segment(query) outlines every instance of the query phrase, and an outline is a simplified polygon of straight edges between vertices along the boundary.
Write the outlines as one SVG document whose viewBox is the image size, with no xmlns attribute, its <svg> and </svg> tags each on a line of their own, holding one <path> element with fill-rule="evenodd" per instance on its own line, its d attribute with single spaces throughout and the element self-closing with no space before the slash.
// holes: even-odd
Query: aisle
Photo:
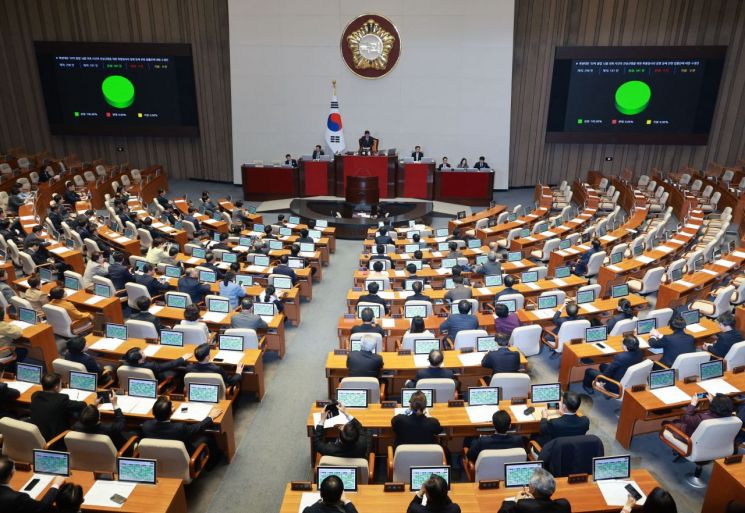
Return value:
<svg viewBox="0 0 745 513">
<path fill-rule="evenodd" d="M 262 402 L 256 409 L 253 420 L 248 428 L 231 465 L 227 468 L 208 508 L 208 513 L 253 512 L 274 512 L 279 510 L 285 486 L 290 480 L 311 479 L 309 444 L 305 426 L 309 408 L 313 401 L 325 398 L 326 390 L 324 371 L 327 352 L 337 346 L 336 325 L 344 307 L 344 298 L 351 285 L 361 242 L 338 240 L 336 253 L 332 255 L 330 265 L 323 270 L 323 282 L 313 285 L 313 301 L 302 304 L 302 321 L 298 329 L 287 329 L 287 352 L 267 386 L 267 392 Z"/>
</svg>

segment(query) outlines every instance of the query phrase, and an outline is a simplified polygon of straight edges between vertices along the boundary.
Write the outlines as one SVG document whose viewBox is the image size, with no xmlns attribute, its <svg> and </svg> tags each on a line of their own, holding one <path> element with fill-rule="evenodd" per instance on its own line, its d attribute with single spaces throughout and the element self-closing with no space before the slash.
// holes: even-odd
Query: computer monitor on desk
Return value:
<svg viewBox="0 0 745 513">
<path fill-rule="evenodd" d="M 414 393 L 419 392 L 424 393 L 426 400 L 426 407 L 429 408 L 433 407 L 434 403 L 434 389 L 420 388 L 402 388 L 401 393 L 401 405 L 408 408 L 410 401 L 411 397 Z"/>
</svg>

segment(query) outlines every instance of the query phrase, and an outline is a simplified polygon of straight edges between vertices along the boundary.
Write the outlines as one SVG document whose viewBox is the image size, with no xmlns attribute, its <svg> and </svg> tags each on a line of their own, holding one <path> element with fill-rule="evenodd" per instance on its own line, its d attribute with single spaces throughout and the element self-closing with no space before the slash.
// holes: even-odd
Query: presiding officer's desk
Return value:
<svg viewBox="0 0 745 513">
<path fill-rule="evenodd" d="M 492 370 L 481 367 L 481 359 L 488 353 L 463 353 L 459 350 L 446 350 L 442 352 L 444 358 L 442 367 L 453 370 L 460 384 L 462 392 L 466 390 L 468 386 L 479 386 L 479 379 L 490 374 Z M 393 397 L 398 395 L 405 381 L 409 379 L 414 379 L 418 370 L 428 368 L 428 364 L 418 366 L 413 355 L 404 355 L 394 351 L 380 352 L 383 360 L 382 378 L 393 385 L 386 388 L 386 395 Z M 334 392 L 343 378 L 348 377 L 349 373 L 347 367 L 347 355 L 329 352 L 326 362 L 326 373 L 329 397 L 334 397 Z M 520 353 L 520 360 L 521 367 L 527 369 L 528 361 L 518 348 L 510 346 L 510 350 Z"/>
<path fill-rule="evenodd" d="M 725 511 L 727 506 L 730 501 L 735 500 L 745 503 L 745 462 L 741 462 L 727 465 L 724 464 L 724 459 L 714 461 L 713 468 L 709 481 L 710 485 L 708 487 L 701 513 L 721 513 Z"/>
<path fill-rule="evenodd" d="M 614 350 L 610 352 L 604 352 L 591 343 L 565 344 L 561 355 L 561 362 L 559 372 L 559 381 L 564 389 L 568 389 L 571 382 L 581 381 L 586 369 L 611 360 L 619 353 L 623 351 L 623 335 L 609 337 L 603 344 Z M 709 319 L 702 317 L 699 324 L 706 329 L 696 333 L 688 331 L 686 332 L 694 337 L 698 346 L 720 331 L 718 323 Z M 658 359 L 662 356 L 655 357 L 654 353 L 643 348 L 648 358 Z M 664 334 L 669 334 L 673 331 L 668 327 L 664 327 L 659 330 Z M 587 358 L 593 359 L 593 363 L 588 365 L 581 361 Z M 646 335 L 638 338 L 645 340 L 650 338 Z"/>
<path fill-rule="evenodd" d="M 187 505 L 183 481 L 179 479 L 158 477 L 155 485 L 141 484 L 136 485 L 127 499 L 120 507 L 114 508 L 82 504 L 81 509 L 82 513 L 109 513 L 113 511 L 124 513 L 187 513 Z M 82 486 L 84 494 L 90 490 L 95 481 L 93 472 L 77 470 L 71 470 L 68 481 L 78 485 Z M 11 488 L 18 490 L 33 477 L 33 472 L 16 470 L 9 484 Z M 47 486 L 36 499 L 41 499 L 49 488 Z"/>
<path fill-rule="evenodd" d="M 142 349 L 149 347 L 159 347 L 157 354 L 147 357 L 150 359 L 168 361 L 176 359 L 187 353 L 193 353 L 196 346 L 186 344 L 182 347 L 148 344 L 145 339 L 129 338 L 113 350 L 97 349 L 91 346 L 103 338 L 92 334 L 85 336 L 87 351 L 100 360 L 119 364 L 128 350 L 136 347 Z M 241 382 L 241 390 L 255 392 L 261 401 L 265 391 L 264 380 L 263 357 L 264 351 L 259 349 L 244 349 L 241 362 L 244 366 Z M 235 365 L 221 362 L 212 362 L 219 365 L 235 370 Z M 217 349 L 212 349 L 210 359 L 214 358 L 217 353 Z M 192 356 L 186 363 L 196 363 L 196 359 Z"/>
<path fill-rule="evenodd" d="M 616 434 L 616 438 L 623 447 L 629 449 L 634 435 L 655 432 L 659 432 L 663 421 L 672 419 L 682 416 L 686 408 L 690 403 L 690 399 L 677 403 L 667 404 L 660 399 L 647 389 L 638 393 L 628 389 L 624 392 Z M 724 375 L 723 379 L 741 393 L 745 390 L 745 372 L 734 374 L 728 371 Z M 676 381 L 676 386 L 690 396 L 705 391 L 698 383 L 685 383 L 681 381 Z"/>
<path fill-rule="evenodd" d="M 462 513 L 495 513 L 505 499 L 515 497 L 521 488 L 507 488 L 501 487 L 497 489 L 479 490 L 478 483 L 452 483 L 448 494 L 452 501 L 460 506 Z M 608 506 L 605 501 L 599 488 L 591 478 L 586 483 L 568 484 L 568 478 L 556 478 L 556 490 L 552 497 L 554 499 L 564 498 L 570 502 L 573 513 L 618 513 L 622 506 Z M 384 492 L 383 485 L 359 485 L 357 493 L 347 495 L 359 513 L 404 512 L 414 496 L 413 492 L 406 491 L 402 492 Z M 646 469 L 631 470 L 631 477 L 647 496 L 659 484 Z M 304 492 L 292 491 L 289 483 L 285 490 L 284 498 L 279 513 L 297 513 Z M 312 488 L 317 492 L 317 485 Z"/>
</svg>

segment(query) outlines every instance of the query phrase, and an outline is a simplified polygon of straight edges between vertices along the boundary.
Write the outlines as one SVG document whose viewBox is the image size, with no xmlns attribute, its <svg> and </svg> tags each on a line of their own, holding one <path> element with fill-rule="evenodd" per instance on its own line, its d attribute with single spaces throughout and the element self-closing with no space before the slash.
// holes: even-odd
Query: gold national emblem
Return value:
<svg viewBox="0 0 745 513">
<path fill-rule="evenodd" d="M 384 29 L 375 19 L 370 18 L 358 29 L 354 31 L 345 38 L 353 56 L 354 67 L 358 69 L 366 69 L 371 68 L 377 70 L 385 70 L 387 67 L 390 53 L 396 41 L 396 37 L 392 34 Z"/>
</svg>

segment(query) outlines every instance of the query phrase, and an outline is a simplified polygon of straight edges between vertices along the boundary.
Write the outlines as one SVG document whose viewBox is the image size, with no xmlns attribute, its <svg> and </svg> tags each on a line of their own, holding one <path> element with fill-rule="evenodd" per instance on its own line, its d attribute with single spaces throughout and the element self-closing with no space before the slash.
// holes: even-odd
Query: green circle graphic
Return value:
<svg viewBox="0 0 745 513">
<path fill-rule="evenodd" d="M 649 104 L 651 96 L 651 89 L 645 82 L 634 80 L 623 83 L 615 92 L 615 106 L 618 111 L 625 115 L 633 115 L 638 114 L 645 110 Z"/>
<path fill-rule="evenodd" d="M 134 86 L 130 80 L 120 75 L 111 75 L 102 82 L 101 88 L 106 102 L 113 107 L 121 109 L 129 107 L 134 102 L 135 94 Z"/>
</svg>

